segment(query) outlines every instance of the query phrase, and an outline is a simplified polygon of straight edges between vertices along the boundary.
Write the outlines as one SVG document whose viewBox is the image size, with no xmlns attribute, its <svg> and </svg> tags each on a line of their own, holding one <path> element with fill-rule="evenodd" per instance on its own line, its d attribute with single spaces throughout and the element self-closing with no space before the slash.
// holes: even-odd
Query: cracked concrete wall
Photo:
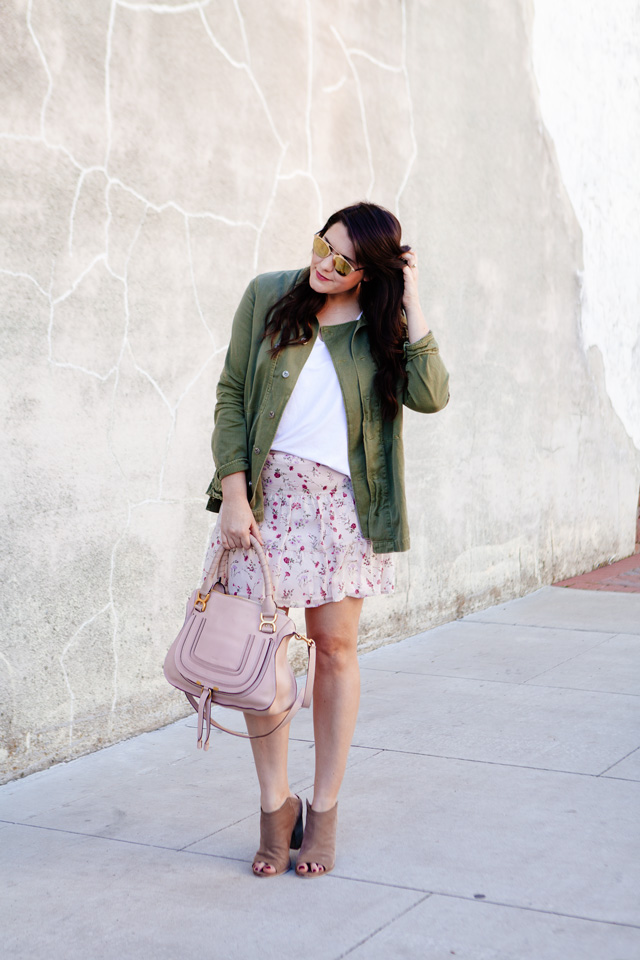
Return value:
<svg viewBox="0 0 640 960">
<path fill-rule="evenodd" d="M 379 644 L 632 552 L 639 457 L 629 436 L 624 363 L 608 339 L 585 340 L 582 332 L 585 224 L 541 110 L 532 53 L 536 4 L 518 0 L 322 0 L 162 2 L 11 0 L 0 8 L 4 46 L 0 74 L 1 233 L 3 454 L 3 640 L 0 662 L 2 780 L 75 756 L 185 714 L 183 699 L 167 687 L 160 668 L 203 560 L 211 516 L 204 511 L 204 492 L 212 472 L 209 447 L 214 395 L 236 302 L 255 272 L 305 263 L 312 233 L 337 206 L 366 196 L 395 210 L 420 257 L 424 303 L 452 374 L 452 404 L 437 417 L 406 416 L 407 480 L 414 548 L 399 558 L 397 595 L 364 605 L 362 644 Z M 626 287 L 623 329 L 633 341 L 633 291 Z M 602 317 L 616 308 L 609 286 L 603 291 Z M 624 230 L 611 243 L 623 254 Z M 637 68 L 637 46 L 624 55 Z"/>
</svg>

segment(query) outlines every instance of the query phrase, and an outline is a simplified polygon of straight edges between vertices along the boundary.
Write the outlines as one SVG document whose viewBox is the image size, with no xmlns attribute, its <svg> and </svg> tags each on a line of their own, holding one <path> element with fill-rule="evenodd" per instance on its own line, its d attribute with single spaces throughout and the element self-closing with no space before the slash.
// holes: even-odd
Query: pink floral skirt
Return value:
<svg viewBox="0 0 640 960">
<path fill-rule="evenodd" d="M 277 605 L 289 607 L 314 607 L 348 597 L 365 597 L 394 592 L 395 554 L 374 554 L 370 541 L 362 537 L 357 516 L 351 478 L 326 466 L 289 454 L 273 450 L 268 454 L 262 473 L 265 516 L 260 528 L 271 573 Z M 229 593 L 258 600 L 264 594 L 259 561 L 252 551 L 237 549 L 229 553 Z M 212 534 L 205 562 L 207 571 L 219 544 L 220 515 Z"/>
</svg>

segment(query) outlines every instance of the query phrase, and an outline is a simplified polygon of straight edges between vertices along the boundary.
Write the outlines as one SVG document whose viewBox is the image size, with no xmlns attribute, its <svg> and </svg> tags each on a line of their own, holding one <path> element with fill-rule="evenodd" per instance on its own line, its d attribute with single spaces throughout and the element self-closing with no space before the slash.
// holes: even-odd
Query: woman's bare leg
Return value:
<svg viewBox="0 0 640 960">
<path fill-rule="evenodd" d="M 260 787 L 260 805 L 263 812 L 272 812 L 280 808 L 291 794 L 288 779 L 287 767 L 289 734 L 290 724 L 286 724 L 280 729 L 266 737 L 250 741 Z M 254 736 L 265 732 L 273 728 L 283 716 L 258 717 L 244 714 L 248 733 Z M 275 869 L 272 865 L 259 861 L 253 864 L 254 872 L 274 873 Z M 288 608 L 282 608 L 284 612 L 288 614 Z"/>
<path fill-rule="evenodd" d="M 328 811 L 336 804 L 357 719 L 360 693 L 360 676 L 357 655 L 357 640 L 358 626 L 363 600 L 347 597 L 341 601 L 306 610 L 307 634 L 316 641 L 317 658 L 313 700 L 315 751 L 315 769 L 313 809 L 318 812 Z M 311 863 L 308 868 L 315 872 L 322 869 L 321 865 Z M 301 863 L 298 871 L 306 873 L 307 866 Z"/>
</svg>

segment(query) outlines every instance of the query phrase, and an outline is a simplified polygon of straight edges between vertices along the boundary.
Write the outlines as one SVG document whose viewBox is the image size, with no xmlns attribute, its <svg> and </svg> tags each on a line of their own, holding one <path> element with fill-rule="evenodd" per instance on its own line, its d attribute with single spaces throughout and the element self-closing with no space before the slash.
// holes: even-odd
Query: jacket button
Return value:
<svg viewBox="0 0 640 960">
<path fill-rule="evenodd" d="M 268 416 L 270 418 L 274 418 L 275 416 L 275 412 L 273 411 L 269 411 Z"/>
<path fill-rule="evenodd" d="M 282 377 L 284 378 L 288 378 L 289 376 L 289 372 L 286 370 L 285 369 L 282 373 Z"/>
<path fill-rule="evenodd" d="M 254 446 L 253 450 L 256 455 L 260 454 L 260 449 L 258 446 Z"/>
</svg>

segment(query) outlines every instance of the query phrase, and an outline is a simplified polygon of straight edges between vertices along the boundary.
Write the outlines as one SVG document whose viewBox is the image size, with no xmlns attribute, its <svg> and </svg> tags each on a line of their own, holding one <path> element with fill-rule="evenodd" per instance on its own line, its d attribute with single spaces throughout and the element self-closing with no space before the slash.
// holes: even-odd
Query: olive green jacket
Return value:
<svg viewBox="0 0 640 960">
<path fill-rule="evenodd" d="M 406 512 L 402 436 L 403 404 L 424 414 L 439 411 L 448 403 L 448 375 L 432 333 L 413 343 L 405 343 L 407 383 L 398 389 L 399 411 L 393 422 L 383 421 L 373 380 L 376 369 L 370 352 L 366 317 L 354 322 L 323 326 L 323 337 L 334 364 L 343 395 L 348 429 L 348 455 L 357 511 L 363 536 L 371 541 L 375 553 L 406 551 L 410 544 Z M 222 501 L 221 479 L 233 473 L 246 470 L 249 502 L 258 523 L 264 518 L 261 472 L 286 405 L 318 333 L 318 322 L 313 320 L 313 337 L 305 344 L 284 347 L 275 358 L 271 355 L 269 338 L 262 340 L 266 317 L 271 306 L 303 276 L 303 270 L 261 274 L 250 283 L 235 314 L 229 346 L 217 391 L 212 448 L 216 472 L 207 492 L 209 499 L 207 509 L 218 512 Z"/>
</svg>

